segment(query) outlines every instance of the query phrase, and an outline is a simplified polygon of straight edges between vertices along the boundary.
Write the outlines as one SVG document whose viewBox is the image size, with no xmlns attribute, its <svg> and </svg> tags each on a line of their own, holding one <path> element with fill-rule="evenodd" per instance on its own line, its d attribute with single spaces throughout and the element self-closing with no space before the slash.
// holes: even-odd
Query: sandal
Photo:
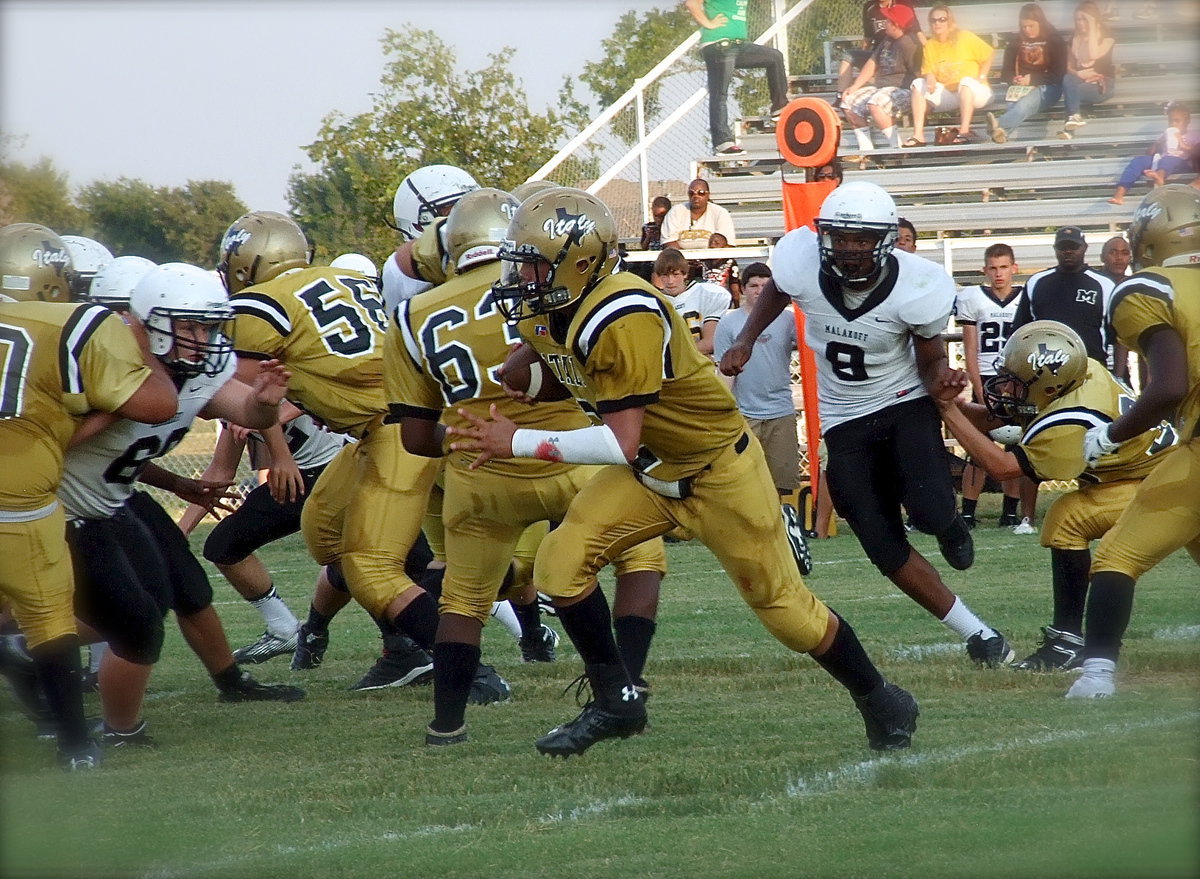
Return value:
<svg viewBox="0 0 1200 879">
<path fill-rule="evenodd" d="M 926 146 L 926 142 L 918 139 L 914 137 L 910 137 L 900 145 L 905 148 L 917 148 Z"/>
<path fill-rule="evenodd" d="M 981 138 L 973 132 L 958 133 L 951 142 L 954 145 L 963 145 L 979 143 L 981 142 Z"/>
</svg>

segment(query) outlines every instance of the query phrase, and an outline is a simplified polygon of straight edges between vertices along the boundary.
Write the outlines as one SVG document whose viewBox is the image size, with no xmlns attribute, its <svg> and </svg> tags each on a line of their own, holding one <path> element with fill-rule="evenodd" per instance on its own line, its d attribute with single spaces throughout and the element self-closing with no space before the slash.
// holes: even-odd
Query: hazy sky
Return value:
<svg viewBox="0 0 1200 879">
<path fill-rule="evenodd" d="M 7 148 L 26 163 L 48 155 L 76 188 L 98 179 L 139 178 L 155 185 L 184 185 L 188 179 L 229 179 L 251 209 L 285 210 L 286 179 L 294 166 L 307 161 L 300 148 L 314 139 L 322 118 L 333 109 L 349 114 L 366 111 L 384 65 L 379 39 L 386 28 L 398 29 L 406 22 L 434 31 L 456 49 L 459 69 L 477 69 L 506 45 L 516 50 L 510 67 L 522 81 L 532 107 L 539 112 L 555 99 L 563 77 L 599 55 L 599 46 L 624 11 L 671 6 L 674 0 L 277 0 L 76 0 L 0 0 L 0 132 L 25 138 L 23 145 Z"/>
</svg>

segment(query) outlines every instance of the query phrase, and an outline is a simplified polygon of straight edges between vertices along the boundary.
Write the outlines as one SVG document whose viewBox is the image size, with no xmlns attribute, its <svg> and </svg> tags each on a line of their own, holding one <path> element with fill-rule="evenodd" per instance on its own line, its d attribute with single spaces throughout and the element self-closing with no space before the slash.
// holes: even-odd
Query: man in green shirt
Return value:
<svg viewBox="0 0 1200 879">
<path fill-rule="evenodd" d="M 722 155 L 735 155 L 745 152 L 735 141 L 728 117 L 727 93 L 735 69 L 763 68 L 766 72 L 771 100 L 770 113 L 775 120 L 787 103 L 787 75 L 783 55 L 776 49 L 749 42 L 746 20 L 747 0 L 685 0 L 686 8 L 701 27 L 701 52 L 706 65 L 709 100 L 710 129 L 715 153 Z"/>
</svg>

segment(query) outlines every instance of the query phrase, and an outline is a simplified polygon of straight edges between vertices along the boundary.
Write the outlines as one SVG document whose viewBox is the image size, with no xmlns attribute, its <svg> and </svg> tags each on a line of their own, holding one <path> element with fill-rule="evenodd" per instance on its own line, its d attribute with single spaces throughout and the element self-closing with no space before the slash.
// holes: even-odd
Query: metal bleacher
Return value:
<svg viewBox="0 0 1200 879">
<path fill-rule="evenodd" d="M 1152 16 L 1141 16 L 1142 4 L 1120 3 L 1121 18 L 1110 23 L 1117 42 L 1114 57 L 1119 72 L 1113 97 L 1084 111 L 1088 122 L 1068 140 L 1057 137 L 1063 122 L 1062 104 L 1026 120 L 1005 144 L 985 143 L 955 146 L 860 151 L 851 132 L 844 130 L 839 151 L 847 180 L 869 180 L 884 186 L 895 197 L 901 214 L 914 223 L 922 237 L 921 253 L 944 262 L 960 279 L 978 270 L 986 236 L 1001 235 L 1016 247 L 1023 269 L 1043 266 L 1051 257 L 1047 232 L 1070 221 L 1101 237 L 1124 230 L 1144 190 L 1134 189 L 1121 207 L 1108 204 L 1115 180 L 1131 157 L 1140 154 L 1165 127 L 1163 105 L 1171 99 L 1190 103 L 1200 118 L 1200 82 L 1196 36 L 1200 5 L 1188 0 L 1159 0 Z M 743 118 L 740 144 L 748 151 L 739 157 L 707 156 L 695 161 L 696 175 L 708 178 L 714 201 L 732 211 L 740 243 L 770 243 L 782 236 L 781 178 L 803 181 L 805 171 L 783 162 L 767 118 Z M 1021 2 L 952 4 L 960 28 L 971 30 L 996 46 L 992 77 L 998 99 L 975 114 L 975 132 L 987 136 L 986 111 L 1002 114 L 1005 84 L 998 82 L 1004 44 L 1016 33 Z M 833 100 L 840 45 L 858 37 L 832 37 L 826 44 L 826 71 L 792 78 L 792 93 Z M 1052 0 L 1043 4 L 1051 21 L 1069 35 L 1075 2 Z M 959 248 L 953 256 L 938 243 L 949 238 L 981 239 L 978 247 Z M 920 22 L 927 23 L 928 5 L 916 9 Z M 933 118 L 930 126 L 946 123 Z"/>
</svg>

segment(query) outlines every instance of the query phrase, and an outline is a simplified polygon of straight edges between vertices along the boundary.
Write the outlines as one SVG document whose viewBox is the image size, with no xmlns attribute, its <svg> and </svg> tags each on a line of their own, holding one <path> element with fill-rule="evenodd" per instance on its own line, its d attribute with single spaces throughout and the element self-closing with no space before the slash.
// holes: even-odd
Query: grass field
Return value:
<svg viewBox="0 0 1200 879">
<path fill-rule="evenodd" d="M 703 545 L 669 545 L 670 567 L 648 672 L 653 687 L 648 734 L 602 745 L 564 763 L 537 756 L 532 739 L 578 710 L 563 690 L 581 668 L 565 640 L 557 664 L 522 666 L 515 643 L 496 625 L 485 632 L 485 655 L 514 686 L 512 702 L 468 711 L 471 742 L 433 751 L 421 744 L 432 706 L 428 687 L 360 694 L 345 690 L 373 661 L 379 640 L 365 615 L 351 607 L 335 621 L 325 666 L 293 675 L 282 657 L 252 670 L 262 681 L 303 680 L 309 698 L 293 705 L 224 705 L 172 623 L 146 708 L 158 749 L 110 755 L 102 771 L 70 777 L 53 768 L 53 750 L 1 696 L 0 876 L 111 877 L 590 877 L 1191 877 L 1200 875 L 1200 609 L 1197 568 L 1181 554 L 1143 578 L 1120 667 L 1118 699 L 1084 705 L 1062 699 L 1071 677 L 974 668 L 951 633 L 884 581 L 865 560 L 852 535 L 816 543 L 813 589 L 849 619 L 886 675 L 915 692 L 922 710 L 912 750 L 882 757 L 868 750 L 859 716 L 845 694 L 809 658 L 792 655 L 760 629 Z M 975 568 L 947 580 L 983 617 L 1007 632 L 1021 655 L 1032 649 L 1050 610 L 1048 550 L 998 527 L 985 498 Z M 297 613 L 306 608 L 314 570 L 294 537 L 263 552 L 282 593 Z M 260 618 L 216 575 L 217 604 L 235 647 L 260 633 Z M 914 540 L 945 571 L 930 537 Z"/>
</svg>

